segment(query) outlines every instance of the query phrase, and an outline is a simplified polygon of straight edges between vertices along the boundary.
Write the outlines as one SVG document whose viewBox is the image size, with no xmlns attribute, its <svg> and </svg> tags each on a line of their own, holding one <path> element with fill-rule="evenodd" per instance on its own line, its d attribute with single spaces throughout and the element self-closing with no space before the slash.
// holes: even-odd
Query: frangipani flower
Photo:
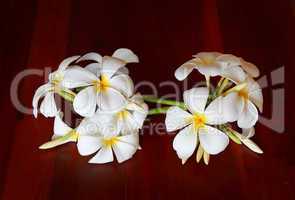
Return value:
<svg viewBox="0 0 295 200">
<path fill-rule="evenodd" d="M 100 110 L 113 112 L 122 109 L 127 104 L 126 96 L 131 96 L 133 93 L 134 87 L 133 83 L 131 79 L 128 75 L 124 74 L 116 74 L 117 71 L 124 66 L 126 62 L 114 57 L 104 56 L 102 59 L 97 76 L 91 72 L 86 69 L 80 67 L 76 67 L 68 70 L 65 74 L 65 85 L 69 88 L 85 87 L 76 96 L 74 100 L 73 105 L 75 111 L 82 116 L 89 117 L 95 113 L 96 109 L 96 104 Z"/>
<path fill-rule="evenodd" d="M 79 153 L 84 156 L 85 155 L 90 155 L 98 151 L 98 152 L 88 163 L 95 163 L 99 164 L 111 162 L 113 161 L 113 151 L 118 162 L 121 163 L 131 158 L 135 153 L 139 147 L 139 137 L 137 133 L 132 134 L 121 136 L 116 135 L 112 136 L 105 136 L 100 134 L 94 135 L 80 135 L 77 144 Z"/>
<path fill-rule="evenodd" d="M 83 156 L 90 155 L 94 153 L 99 150 L 96 156 L 93 157 L 88 163 L 104 163 L 113 161 L 113 157 L 112 150 L 113 150 L 116 156 L 119 163 L 124 161 L 130 159 L 137 150 L 139 146 L 139 141 L 138 134 L 134 133 L 124 136 L 120 136 L 118 132 L 102 134 L 100 133 L 103 129 L 96 123 L 92 119 L 88 118 L 83 119 L 79 126 L 75 130 L 62 121 L 60 113 L 55 117 L 54 126 L 54 134 L 51 141 L 44 144 L 39 147 L 41 149 L 47 149 L 69 142 L 77 142 L 78 152 Z"/>
<path fill-rule="evenodd" d="M 259 77 L 259 71 L 257 67 L 253 64 L 246 61 L 231 54 L 223 54 L 216 52 L 201 52 L 194 56 L 194 58 L 188 61 L 179 67 L 175 72 L 175 77 L 179 80 L 183 80 L 191 73 L 193 69 L 196 69 L 202 74 L 206 77 L 222 76 L 231 80 L 234 82 L 239 82 L 244 81 L 247 76 L 245 72 L 252 77 Z"/>
<path fill-rule="evenodd" d="M 128 99 L 128 102 L 126 106 L 122 109 L 117 112 L 113 112 L 113 113 L 108 112 L 98 111 L 91 119 L 99 123 L 103 128 L 109 132 L 111 132 L 111 130 L 115 130 L 119 132 L 123 135 L 132 134 L 130 133 L 138 132 L 138 130 L 142 128 L 145 119 L 146 119 L 148 112 L 148 107 L 146 103 L 144 103 L 142 96 L 138 93 Z"/>
<path fill-rule="evenodd" d="M 35 117 L 36 118 L 38 114 L 38 103 L 40 99 L 40 98 L 44 97 L 44 99 L 41 104 L 40 107 L 40 112 L 46 117 L 53 117 L 56 115 L 57 111 L 57 107 L 54 98 L 54 93 L 56 92 L 60 92 L 65 90 L 70 93 L 72 92 L 63 87 L 63 82 L 64 74 L 66 70 L 69 65 L 80 57 L 81 56 L 74 56 L 66 59 L 62 61 L 57 70 L 49 75 L 49 82 L 45 84 L 40 86 L 36 91 L 34 95 L 32 104 L 33 108 L 33 113 Z"/>
<path fill-rule="evenodd" d="M 201 87 L 199 88 L 195 88 L 185 91 L 183 95 L 184 101 L 187 108 L 191 113 L 188 112 L 178 107 L 174 106 L 168 109 L 165 122 L 167 131 L 173 131 L 177 130 L 182 129 L 175 137 L 173 143 L 173 147 L 176 151 L 178 156 L 182 161 L 183 165 L 189 157 L 193 154 L 199 142 L 201 146 L 206 153 L 214 155 L 219 153 L 223 151 L 229 143 L 229 139 L 227 135 L 213 126 L 226 123 L 227 121 L 222 117 L 222 113 L 220 113 L 220 107 L 222 104 L 222 97 L 219 97 L 212 102 L 206 107 L 207 102 L 208 98 L 209 92 L 208 88 Z"/>
<path fill-rule="evenodd" d="M 259 108 L 260 112 L 262 112 L 263 106 L 263 98 L 261 89 L 259 85 L 256 81 L 249 77 L 248 77 L 244 83 L 246 83 L 246 86 L 242 89 L 238 91 L 235 91 L 231 92 L 231 90 L 227 91 L 225 96 L 223 100 L 223 106 L 226 107 L 231 110 L 231 113 L 235 113 L 235 115 L 224 113 L 225 118 L 229 121 L 233 121 L 238 120 L 238 125 L 240 128 L 244 128 L 246 129 L 250 128 L 254 126 L 258 119 L 258 112 L 255 106 L 255 105 Z M 239 116 L 236 119 L 235 116 Z"/>
</svg>

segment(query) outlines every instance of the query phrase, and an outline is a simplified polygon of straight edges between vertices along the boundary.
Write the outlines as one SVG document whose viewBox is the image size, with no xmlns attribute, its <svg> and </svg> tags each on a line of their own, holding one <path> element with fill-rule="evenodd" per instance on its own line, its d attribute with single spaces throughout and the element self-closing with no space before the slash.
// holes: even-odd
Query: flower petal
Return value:
<svg viewBox="0 0 295 200">
<path fill-rule="evenodd" d="M 233 93 L 230 93 L 223 98 L 223 102 L 222 107 L 223 111 L 223 115 L 225 118 L 227 122 L 232 122 L 237 120 L 242 110 L 244 105 L 244 101 L 242 97 L 241 97 L 235 92 L 231 92 Z"/>
<path fill-rule="evenodd" d="M 60 64 L 58 68 L 58 71 L 64 71 L 69 65 L 80 57 L 78 54 L 77 56 L 75 56 L 69 57 L 63 60 Z"/>
<path fill-rule="evenodd" d="M 86 66 L 85 65 L 85 69 L 89 71 L 94 74 L 94 75 L 99 76 L 101 68 L 99 63 L 92 63 L 90 64 Z"/>
<path fill-rule="evenodd" d="M 191 61 L 189 61 L 185 63 L 176 69 L 175 74 L 174 74 L 177 80 L 181 81 L 183 80 L 191 73 L 195 66 L 195 64 L 190 62 Z"/>
<path fill-rule="evenodd" d="M 80 115 L 86 117 L 90 117 L 94 114 L 96 109 L 97 95 L 93 86 L 90 86 L 82 90 L 78 93 L 74 99 L 73 103 L 73 107 L 75 111 L 76 112 Z"/>
<path fill-rule="evenodd" d="M 95 156 L 91 159 L 90 159 L 89 163 L 91 163 L 95 164 L 95 163 L 99 164 L 111 162 L 113 161 L 113 155 L 111 146 L 103 146 Z"/>
<path fill-rule="evenodd" d="M 215 128 L 208 126 L 203 127 L 205 128 L 200 128 L 199 131 L 199 135 L 200 143 L 206 152 L 212 155 L 215 155 L 221 152 L 226 148 L 229 143 L 229 139 L 227 135 L 219 130 Z"/>
<path fill-rule="evenodd" d="M 132 80 L 129 76 L 124 74 L 120 74 L 120 75 L 113 76 L 110 80 L 110 86 L 115 89 L 119 91 L 126 96 L 129 97 L 134 93 L 134 85 Z"/>
<path fill-rule="evenodd" d="M 41 104 L 40 108 L 40 112 L 46 117 L 54 117 L 57 113 L 57 109 L 54 97 L 54 92 L 49 92 L 45 95 L 44 99 Z"/>
<path fill-rule="evenodd" d="M 77 146 L 79 153 L 79 154 L 83 156 L 90 155 L 94 153 L 99 150 L 102 146 L 101 138 L 99 137 L 92 136 L 86 135 L 80 135 L 78 139 Z"/>
<path fill-rule="evenodd" d="M 223 97 L 221 96 L 220 96 L 214 100 L 209 104 L 204 113 L 207 119 L 206 124 L 215 125 L 217 125 L 222 124 L 227 122 L 226 115 L 224 115 L 223 101 Z M 236 116 L 231 116 L 234 117 Z"/>
<path fill-rule="evenodd" d="M 241 58 L 240 57 L 241 66 L 251 77 L 255 77 L 253 78 L 259 77 L 260 73 L 259 68 L 258 70 L 257 66 L 252 63 L 248 62 Z"/>
<path fill-rule="evenodd" d="M 114 58 L 115 57 L 104 56 L 103 58 L 101 74 L 102 74 L 110 78 L 121 68 L 125 65 L 125 62 L 120 59 Z"/>
<path fill-rule="evenodd" d="M 263 110 L 263 99 L 262 90 L 259 84 L 253 79 L 252 78 L 248 78 L 247 80 L 249 95 L 250 100 L 259 108 L 260 112 L 264 111 Z"/>
<path fill-rule="evenodd" d="M 144 109 L 142 110 L 134 110 L 132 116 L 133 114 L 134 121 L 135 119 L 137 123 L 140 128 L 142 127 L 145 120 L 147 116 L 148 112 L 148 108 L 147 104 L 143 103 L 145 104 L 143 104 L 140 106 Z"/>
<path fill-rule="evenodd" d="M 242 135 L 247 138 L 250 138 L 254 136 L 255 134 L 255 129 L 256 128 L 252 127 L 247 129 L 242 129 Z"/>
<path fill-rule="evenodd" d="M 112 57 L 115 57 L 120 59 L 126 62 L 127 63 L 138 63 L 139 61 L 139 60 L 136 54 L 133 53 L 130 49 L 124 48 L 119 48 L 121 49 L 117 49 L 113 54 Z"/>
<path fill-rule="evenodd" d="M 67 134 L 71 131 L 74 130 L 66 124 L 62 119 L 62 113 L 60 112 L 55 116 L 54 125 L 54 134 L 52 138 L 53 139 L 63 136 Z"/>
<path fill-rule="evenodd" d="M 97 103 L 100 109 L 104 111 L 115 112 L 117 112 L 124 108 L 127 103 L 127 101 L 125 97 L 118 91 L 114 89 L 109 87 L 105 91 L 101 91 L 99 94 L 97 101 Z"/>
<path fill-rule="evenodd" d="M 166 115 L 165 123 L 167 131 L 169 132 L 177 130 L 182 128 L 186 126 L 191 123 L 190 118 L 191 120 L 192 115 L 189 113 L 176 106 L 172 106 L 167 110 Z"/>
<path fill-rule="evenodd" d="M 229 79 L 230 80 L 235 83 L 239 83 L 243 82 L 246 78 L 246 74 L 245 73 L 240 66 L 237 65 L 233 66 L 235 65 L 231 65 L 229 66 L 223 67 L 221 72 L 221 76 L 222 76 Z"/>
<path fill-rule="evenodd" d="M 255 106 L 252 102 L 248 101 L 246 101 L 243 110 L 240 115 L 238 121 L 238 126 L 241 128 L 250 128 L 254 126 L 258 119 L 258 112 Z"/>
<path fill-rule="evenodd" d="M 217 76 L 221 74 L 221 68 L 220 64 L 216 63 L 208 65 L 198 64 L 196 67 L 200 73 L 204 75 L 205 76 Z"/>
<path fill-rule="evenodd" d="M 93 84 L 93 81 L 96 81 L 98 78 L 92 73 L 91 72 L 84 68 L 78 67 L 74 67 L 66 70 L 64 74 L 64 78 L 62 82 L 62 85 L 67 88 L 74 88 L 86 86 Z"/>
<path fill-rule="evenodd" d="M 132 135 L 128 135 L 119 137 L 119 141 L 115 143 L 112 147 L 117 159 L 119 163 L 121 163 L 129 159 L 134 155 L 137 150 L 139 146 L 138 141 L 138 136 L 137 134 L 130 134 Z M 133 139 L 136 138 L 137 138 L 137 139 Z M 126 142 L 127 141 L 129 142 Z"/>
<path fill-rule="evenodd" d="M 183 96 L 184 102 L 190 112 L 195 113 L 203 113 L 206 105 L 209 93 L 209 91 L 207 87 L 199 87 L 197 88 L 193 88 L 189 90 L 184 91 Z"/>
<path fill-rule="evenodd" d="M 178 133 L 174 139 L 173 142 L 173 148 L 177 153 L 178 157 L 182 160 L 182 164 L 184 164 L 189 157 L 193 154 L 196 148 L 198 140 L 197 135 L 198 134 L 193 131 L 193 125 L 189 125 Z"/>
<path fill-rule="evenodd" d="M 77 60 L 77 62 L 84 61 L 95 61 L 99 63 L 103 62 L 102 61 L 102 56 L 100 54 L 93 52 L 89 52 L 91 53 L 88 53 L 82 56 L 81 58 Z"/>
<path fill-rule="evenodd" d="M 40 99 L 41 98 L 46 95 L 49 91 L 53 89 L 53 87 L 50 83 L 46 83 L 48 84 L 41 85 L 36 91 L 34 95 L 32 103 L 33 109 L 33 113 L 35 118 L 37 118 L 38 112 L 38 103 Z"/>
</svg>

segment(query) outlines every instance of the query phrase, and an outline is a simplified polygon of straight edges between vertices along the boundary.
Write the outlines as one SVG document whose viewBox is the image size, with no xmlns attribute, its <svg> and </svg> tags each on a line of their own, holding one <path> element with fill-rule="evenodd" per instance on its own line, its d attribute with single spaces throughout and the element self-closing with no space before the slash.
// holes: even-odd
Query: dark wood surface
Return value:
<svg viewBox="0 0 295 200">
<path fill-rule="evenodd" d="M 146 1 L 132 0 L 106 0 L 90 1 L 68 0 L 41 0 L 23 1 L 9 0 L 1 4 L 1 44 L 0 48 L 1 100 L 0 190 L 2 199 L 8 200 L 57 199 L 225 199 L 239 199 L 288 200 L 295 199 L 295 175 L 294 92 L 294 22 L 295 10 L 293 1 L 262 1 L 212 0 L 170 1 L 150 0 Z M 194 159 L 190 159 L 183 167 L 172 148 L 173 135 L 167 135 L 164 130 L 161 135 L 150 135 L 147 129 L 139 140 L 144 150 L 137 152 L 134 158 L 120 165 L 115 163 L 102 165 L 87 165 L 88 157 L 79 157 L 75 144 L 68 144 L 50 151 L 40 151 L 37 147 L 49 139 L 52 133 L 53 120 L 41 117 L 35 119 L 30 115 L 24 115 L 16 111 L 10 103 L 9 88 L 13 77 L 21 70 L 31 68 L 41 69 L 47 66 L 55 66 L 67 56 L 95 51 L 108 55 L 118 47 L 132 48 L 139 56 L 142 63 L 130 66 L 131 75 L 136 83 L 144 80 L 153 81 L 159 89 L 159 95 L 164 95 L 170 92 L 167 88 L 159 86 L 160 82 L 166 80 L 174 80 L 174 70 L 195 53 L 206 50 L 233 53 L 253 62 L 259 66 L 263 74 L 269 76 L 272 70 L 285 65 L 286 84 L 278 86 L 285 88 L 286 101 L 285 132 L 281 135 L 260 124 L 257 125 L 257 133 L 254 139 L 263 149 L 265 153 L 261 156 L 233 143 L 221 154 L 212 158 L 209 166 L 195 163 Z M 20 100 L 26 105 L 30 107 L 34 91 L 43 81 L 44 77 L 32 76 L 24 80 L 19 91 Z M 271 117 L 271 87 L 264 89 L 265 104 L 263 116 Z M 156 116 L 146 123 L 156 124 L 164 120 L 164 116 Z M 143 88 L 141 92 L 150 92 Z"/>
</svg>

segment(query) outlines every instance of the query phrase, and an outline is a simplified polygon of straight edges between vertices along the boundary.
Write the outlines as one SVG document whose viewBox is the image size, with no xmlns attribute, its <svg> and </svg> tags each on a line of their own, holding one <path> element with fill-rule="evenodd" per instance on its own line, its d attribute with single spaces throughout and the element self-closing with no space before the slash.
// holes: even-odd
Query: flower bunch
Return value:
<svg viewBox="0 0 295 200">
<path fill-rule="evenodd" d="M 39 149 L 48 149 L 69 142 L 77 142 L 77 147 L 80 155 L 84 156 L 98 153 L 88 162 L 93 163 L 104 163 L 113 161 L 113 151 L 119 163 L 131 158 L 140 147 L 138 134 L 148 113 L 148 107 L 144 102 L 142 96 L 138 93 L 134 94 L 134 85 L 132 79 L 129 77 L 127 68 L 124 66 L 128 63 L 138 63 L 138 57 L 131 50 L 122 48 L 115 51 L 112 56 L 102 56 L 97 53 L 89 53 L 82 56 L 75 56 L 65 59 L 59 66 L 57 70 L 49 75 L 49 82 L 39 87 L 36 92 L 33 98 L 33 113 L 36 118 L 39 110 L 45 117 L 55 117 L 54 124 L 54 132 L 52 140 L 40 146 Z M 72 128 L 65 123 L 62 119 L 62 112 L 57 107 L 54 97 L 56 94 L 71 102 L 72 102 L 74 111 L 84 118 L 76 128 Z M 84 68 L 80 63 L 86 62 L 88 63 Z M 43 98 L 39 108 L 38 103 L 41 98 Z"/>
<path fill-rule="evenodd" d="M 209 163 L 210 155 L 215 155 L 225 150 L 229 143 L 229 138 L 239 144 L 244 144 L 253 151 L 257 153 L 263 153 L 261 149 L 250 139 L 254 134 L 255 131 L 254 126 L 258 119 L 258 114 L 257 107 L 262 113 L 263 99 L 261 88 L 254 78 L 259 76 L 259 70 L 255 65 L 231 54 L 223 54 L 215 52 L 202 52 L 194 56 L 194 58 L 186 62 L 175 71 L 175 76 L 178 80 L 182 81 L 195 69 L 205 76 L 207 86 L 203 87 L 197 87 L 184 91 L 183 96 L 184 102 L 180 102 L 168 100 L 157 100 L 147 96 L 146 101 L 176 106 L 159 108 L 157 112 L 166 114 L 165 124 L 168 132 L 173 131 L 180 130 L 174 139 L 173 143 L 173 147 L 183 164 L 196 152 L 196 161 L 199 162 L 203 158 L 205 165 Z M 215 88 L 210 83 L 210 77 L 221 77 Z M 242 134 L 233 129 L 235 126 L 234 121 L 242 131 Z"/>
</svg>

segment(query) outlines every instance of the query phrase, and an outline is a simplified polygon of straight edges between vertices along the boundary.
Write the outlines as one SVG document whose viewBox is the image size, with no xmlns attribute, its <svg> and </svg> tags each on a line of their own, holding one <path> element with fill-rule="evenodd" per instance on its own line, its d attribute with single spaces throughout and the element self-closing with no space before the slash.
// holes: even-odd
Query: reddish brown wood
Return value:
<svg viewBox="0 0 295 200">
<path fill-rule="evenodd" d="M 108 0 L 94 1 L 64 0 L 38 0 L 25 2 L 9 1 L 4 4 L 1 20 L 3 29 L 0 34 L 2 40 L 0 56 L 1 88 L 4 93 L 0 98 L 2 130 L 0 150 L 0 171 L 1 197 L 6 200 L 29 199 L 176 199 L 281 199 L 288 200 L 295 199 L 294 185 L 295 181 L 295 166 L 294 147 L 295 143 L 293 103 L 295 99 L 293 91 L 294 57 L 294 9 L 290 1 L 238 1 L 234 0 L 162 1 L 155 0 L 143 1 L 129 0 L 112 1 Z M 129 68 L 135 82 L 146 80 L 154 82 L 159 90 L 159 95 L 164 95 L 171 92 L 171 88 L 158 85 L 164 80 L 174 80 L 174 70 L 195 53 L 206 50 L 219 51 L 236 54 L 254 62 L 259 66 L 263 74 L 270 75 L 271 71 L 282 65 L 286 66 L 286 84 L 275 87 L 285 87 L 286 99 L 286 130 L 284 134 L 278 134 L 261 124 L 257 125 L 257 134 L 254 139 L 266 152 L 261 156 L 233 143 L 222 154 L 212 157 L 210 165 L 196 164 L 192 157 L 183 167 L 172 148 L 173 134 L 150 135 L 147 129 L 141 137 L 142 150 L 136 153 L 134 158 L 120 165 L 116 164 L 94 165 L 87 164 L 88 157 L 79 157 L 75 144 L 68 144 L 49 151 L 41 151 L 36 147 L 49 139 L 52 133 L 52 120 L 41 117 L 34 119 L 30 116 L 18 113 L 11 104 L 9 96 L 9 87 L 12 79 L 17 72 L 27 68 L 43 68 L 47 66 L 56 66 L 64 57 L 91 51 L 109 54 L 120 46 L 132 49 L 140 56 L 141 64 L 131 64 Z M 43 81 L 43 77 L 29 77 L 24 82 L 20 91 L 20 97 L 25 104 L 30 106 L 34 91 Z M 271 87 L 264 89 L 265 103 L 263 116 L 271 116 Z M 148 123 L 154 124 L 163 122 L 165 116 L 156 116 Z M 190 85 L 200 80 L 201 76 L 193 75 L 189 77 Z M 149 89 L 141 88 L 141 93 L 149 93 Z"/>
</svg>

